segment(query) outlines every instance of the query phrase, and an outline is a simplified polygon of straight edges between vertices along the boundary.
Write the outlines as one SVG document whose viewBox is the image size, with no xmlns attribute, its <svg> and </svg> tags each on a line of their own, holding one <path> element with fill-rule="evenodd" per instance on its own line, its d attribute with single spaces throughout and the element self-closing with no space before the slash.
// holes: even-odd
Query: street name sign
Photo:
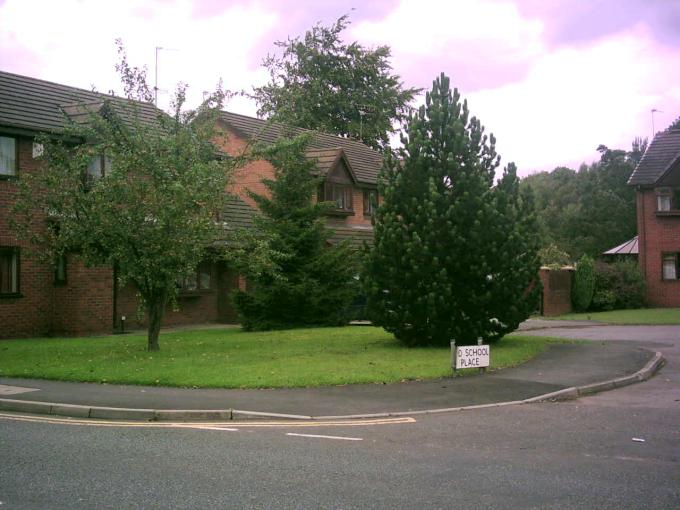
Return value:
<svg viewBox="0 0 680 510">
<path fill-rule="evenodd" d="M 469 345 L 467 346 L 460 346 L 456 348 L 456 369 L 471 368 L 479 368 L 488 367 L 490 364 L 490 345 Z"/>
</svg>

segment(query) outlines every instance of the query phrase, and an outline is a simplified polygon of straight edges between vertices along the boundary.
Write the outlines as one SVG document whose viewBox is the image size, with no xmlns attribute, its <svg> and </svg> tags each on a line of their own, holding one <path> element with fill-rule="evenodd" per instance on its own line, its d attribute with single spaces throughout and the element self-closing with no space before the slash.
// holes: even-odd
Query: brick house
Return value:
<svg viewBox="0 0 680 510">
<path fill-rule="evenodd" d="M 680 307 L 680 127 L 668 129 L 657 134 L 629 179 L 628 184 L 636 187 L 637 226 L 638 234 L 638 257 L 641 270 L 646 283 L 647 301 L 650 306 L 665 307 Z"/>
<path fill-rule="evenodd" d="M 119 331 L 124 316 L 128 327 L 141 327 L 144 321 L 137 319 L 137 293 L 132 286 L 118 287 L 113 269 L 109 267 L 86 268 L 73 253 L 54 263 L 40 262 L 10 228 L 9 219 L 18 181 L 23 173 L 40 171 L 37 159 L 40 149 L 33 139 L 40 133 L 58 133 L 63 127 L 66 113 L 73 115 L 82 103 L 97 104 L 124 99 L 5 72 L 0 72 L 0 338 L 52 335 L 79 335 Z M 319 192 L 339 205 L 328 221 L 335 232 L 333 240 L 345 239 L 357 244 L 372 240 L 371 211 L 377 201 L 377 177 L 382 161 L 379 154 L 359 142 L 311 131 L 312 137 L 307 156 L 315 160 L 323 184 Z M 163 321 L 164 326 L 213 322 L 233 323 L 237 319 L 229 295 L 238 286 L 244 286 L 242 279 L 222 263 L 204 263 L 197 268 L 196 274 L 180 282 L 179 310 L 168 309 Z M 252 227 L 253 215 L 257 213 L 246 191 L 263 192 L 261 179 L 273 176 L 273 168 L 266 161 L 256 161 L 239 170 L 229 191 L 231 195 L 221 215 L 226 228 Z M 281 127 L 254 118 L 223 112 L 218 126 L 229 138 L 218 148 L 232 156 L 247 149 L 249 141 L 272 142 L 284 133 Z M 153 116 L 157 111 L 153 105 L 144 104 L 141 114 Z M 101 160 L 95 171 L 104 169 L 107 163 Z"/>
</svg>

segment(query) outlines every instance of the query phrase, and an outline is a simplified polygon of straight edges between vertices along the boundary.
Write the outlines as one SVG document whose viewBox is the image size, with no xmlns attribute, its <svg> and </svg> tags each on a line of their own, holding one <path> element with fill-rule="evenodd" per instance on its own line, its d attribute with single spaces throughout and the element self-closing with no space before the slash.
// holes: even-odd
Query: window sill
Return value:
<svg viewBox="0 0 680 510">
<path fill-rule="evenodd" d="M 207 289 L 203 290 L 191 290 L 193 291 L 185 290 L 180 290 L 178 294 L 178 298 L 197 298 L 202 296 L 211 294 L 215 292 L 213 289 Z"/>
<path fill-rule="evenodd" d="M 668 211 L 656 211 L 655 213 L 657 217 L 680 217 L 680 210 L 672 210 Z"/>
<path fill-rule="evenodd" d="M 13 181 L 18 179 L 18 177 L 15 173 L 14 175 L 8 174 L 0 174 L 0 181 L 5 180 L 9 181 Z"/>
<path fill-rule="evenodd" d="M 332 209 L 328 211 L 327 210 L 327 214 L 331 216 L 339 216 L 344 217 L 351 216 L 355 215 L 353 210 L 333 209 Z"/>
<path fill-rule="evenodd" d="M 22 293 L 10 293 L 6 294 L 0 294 L 0 300 L 5 299 L 13 299 L 22 298 L 24 297 Z"/>
</svg>

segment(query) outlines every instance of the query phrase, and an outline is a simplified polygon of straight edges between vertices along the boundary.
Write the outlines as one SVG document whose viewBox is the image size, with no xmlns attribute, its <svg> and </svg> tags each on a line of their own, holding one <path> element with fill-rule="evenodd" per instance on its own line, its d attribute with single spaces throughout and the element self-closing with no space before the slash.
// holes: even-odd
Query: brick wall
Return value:
<svg viewBox="0 0 680 510">
<path fill-rule="evenodd" d="M 571 295 L 572 269 L 560 269 L 554 270 L 546 268 L 541 268 L 539 274 L 543 289 L 542 293 L 541 310 L 542 315 L 547 316 L 554 316 L 572 312 Z"/>
<path fill-rule="evenodd" d="M 238 284 L 236 275 L 229 271 L 223 263 L 213 264 L 211 271 L 211 290 L 180 294 L 176 308 L 169 304 L 162 322 L 163 327 L 172 326 L 198 324 L 214 322 L 225 323 L 236 323 L 236 314 L 231 301 L 231 292 L 236 288 Z M 145 316 L 139 317 L 137 292 L 133 285 L 129 284 L 118 290 L 117 307 L 117 327 L 119 327 L 121 315 L 126 317 L 126 329 L 141 329 L 147 327 L 147 320 Z"/>
<path fill-rule="evenodd" d="M 680 307 L 680 280 L 662 280 L 662 259 L 663 253 L 680 253 L 680 216 L 657 216 L 656 211 L 657 205 L 656 192 L 652 189 L 643 189 L 637 191 L 637 213 L 639 244 L 639 259 L 640 267 L 646 282 L 646 295 L 648 305 L 658 307 Z"/>
<path fill-rule="evenodd" d="M 228 190 L 237 195 L 248 204 L 255 207 L 255 203 L 248 194 L 248 190 L 261 195 L 270 196 L 269 192 L 262 182 L 263 179 L 274 179 L 274 168 L 268 161 L 258 160 L 242 167 L 236 171 Z M 363 189 L 355 187 L 352 195 L 354 214 L 341 219 L 335 218 L 331 219 L 333 224 L 371 226 L 371 218 L 364 216 L 363 203 Z M 221 126 L 222 134 L 215 139 L 215 143 L 225 152 L 232 155 L 242 154 L 248 147 L 247 142 L 235 132 L 227 127 Z"/>
<path fill-rule="evenodd" d="M 49 331 L 52 314 L 51 278 L 52 270 L 49 264 L 42 263 L 36 253 L 31 251 L 28 242 L 17 239 L 15 232 L 10 227 L 9 222 L 17 188 L 17 180 L 0 180 L 0 246 L 16 247 L 20 248 L 19 259 L 19 290 L 21 297 L 11 298 L 0 298 L 0 338 L 42 335 Z M 18 176 L 38 170 L 37 161 L 32 158 L 32 139 L 20 137 L 17 141 L 18 145 Z"/>
<path fill-rule="evenodd" d="M 17 180 L 0 180 L 0 246 L 14 246 L 20 248 L 19 265 L 19 281 L 21 298 L 0 298 L 0 338 L 40 336 L 52 334 L 81 334 L 110 332 L 112 320 L 112 280 L 110 270 L 103 268 L 87 269 L 74 257 L 70 257 L 67 266 L 67 284 L 57 288 L 54 283 L 54 268 L 52 263 L 41 261 L 39 255 L 28 242 L 17 239 L 15 232 L 10 229 L 9 220 L 17 189 Z M 18 178 L 29 173 L 39 171 L 39 163 L 32 156 L 32 138 L 18 137 Z M 36 225 L 42 225 L 44 218 L 36 215 Z"/>
</svg>

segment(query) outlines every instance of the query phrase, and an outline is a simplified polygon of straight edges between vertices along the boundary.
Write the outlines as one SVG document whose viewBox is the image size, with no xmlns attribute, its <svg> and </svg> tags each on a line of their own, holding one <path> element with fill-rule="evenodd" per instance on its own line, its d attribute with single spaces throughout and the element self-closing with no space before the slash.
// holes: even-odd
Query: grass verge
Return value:
<svg viewBox="0 0 680 510">
<path fill-rule="evenodd" d="M 649 308 L 645 309 L 617 310 L 602 312 L 573 313 L 552 317 L 549 319 L 564 320 L 590 320 L 615 324 L 640 325 L 680 325 L 680 308 Z"/>
<path fill-rule="evenodd" d="M 142 335 L 72 338 L 23 339 L 0 341 L 0 376 L 76 381 L 185 387 L 246 388 L 296 387 L 381 382 L 434 378 L 450 375 L 450 348 L 405 348 L 395 341 L 392 335 L 377 327 L 345 327 L 341 328 L 303 329 L 267 332 L 244 332 L 237 329 L 215 329 L 168 332 L 161 335 L 161 351 L 153 354 L 146 351 L 146 337 Z M 491 354 L 492 370 L 516 365 L 528 360 L 545 349 L 550 339 L 512 335 L 493 346 Z"/>
</svg>

